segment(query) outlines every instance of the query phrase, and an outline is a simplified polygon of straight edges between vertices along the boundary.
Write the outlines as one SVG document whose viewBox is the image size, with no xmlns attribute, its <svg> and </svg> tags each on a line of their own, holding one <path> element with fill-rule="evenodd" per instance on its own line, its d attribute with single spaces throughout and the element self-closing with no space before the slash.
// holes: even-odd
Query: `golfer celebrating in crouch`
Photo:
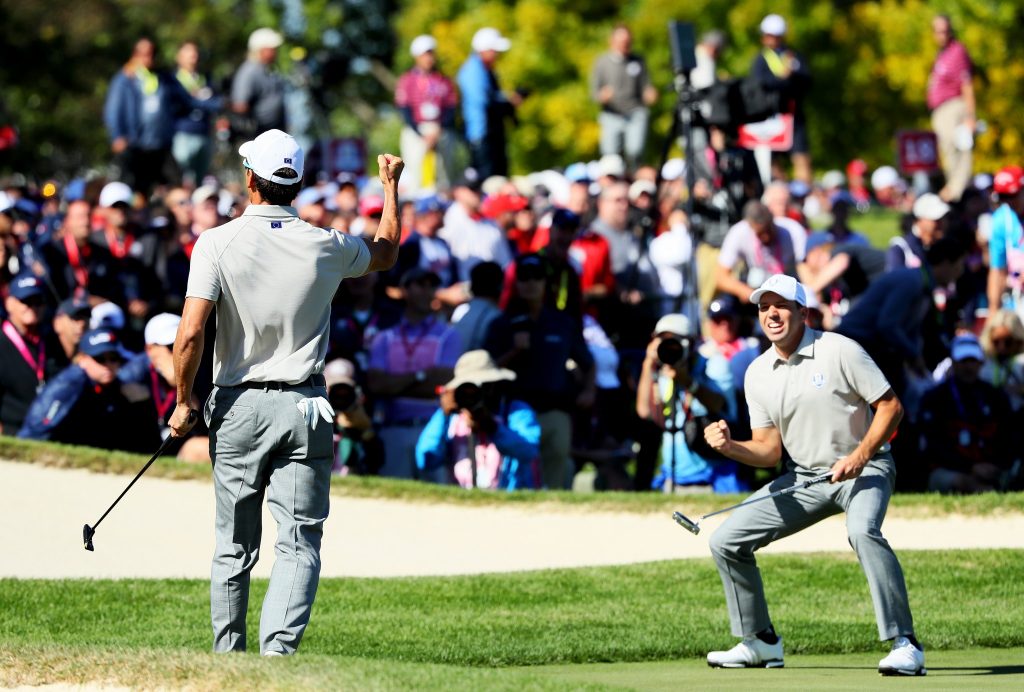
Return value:
<svg viewBox="0 0 1024 692">
<path fill-rule="evenodd" d="M 879 663 L 879 672 L 886 675 L 925 675 L 924 654 L 916 639 L 901 565 L 880 531 L 895 481 L 895 466 L 887 444 L 902 417 L 902 406 L 878 368 L 858 343 L 839 335 L 806 328 L 806 289 L 792 277 L 779 274 L 769 277 L 749 299 L 758 306 L 759 322 L 773 346 L 755 360 L 746 372 L 745 387 L 753 439 L 745 442 L 732 440 L 727 424 L 720 421 L 705 428 L 707 443 L 727 456 L 750 466 L 774 468 L 785 445 L 795 466 L 783 476 L 757 491 L 752 498 L 795 485 L 831 469 L 831 483 L 811 486 L 775 500 L 742 507 L 735 511 L 712 536 L 709 543 L 724 587 L 733 635 L 743 640 L 729 651 L 713 651 L 706 656 L 710 667 L 783 667 L 783 644 L 772 625 L 754 552 L 775 540 L 791 535 L 829 516 L 845 511 L 849 540 L 867 577 L 881 640 L 893 640 L 893 650 Z"/>
<path fill-rule="evenodd" d="M 185 435 L 193 424 L 188 420 L 193 383 L 202 352 L 205 322 L 216 305 L 217 321 L 213 376 L 215 387 L 203 410 L 209 428 L 216 501 L 216 546 L 211 575 L 211 612 L 215 652 L 245 651 L 249 575 L 259 556 L 263 492 L 278 526 L 275 561 L 260 620 L 260 650 L 263 655 L 294 654 L 308 622 L 319 580 L 322 525 L 328 514 L 333 412 L 327 400 L 323 372 L 327 349 L 330 303 L 342 279 L 393 267 L 398 249 L 397 185 L 403 166 L 401 159 L 386 154 L 377 157 L 385 193 L 383 217 L 374 239 L 365 241 L 330 229 L 317 228 L 299 219 L 290 204 L 301 187 L 304 153 L 293 137 L 279 130 L 268 130 L 240 147 L 250 204 L 240 217 L 202 234 L 193 251 L 185 305 L 174 348 L 178 404 L 169 424 L 175 436 Z"/>
</svg>

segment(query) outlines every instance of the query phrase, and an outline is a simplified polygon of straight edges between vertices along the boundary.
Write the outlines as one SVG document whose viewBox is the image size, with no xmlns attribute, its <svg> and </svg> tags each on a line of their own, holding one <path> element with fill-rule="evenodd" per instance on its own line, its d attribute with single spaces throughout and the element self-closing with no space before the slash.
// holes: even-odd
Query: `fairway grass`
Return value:
<svg viewBox="0 0 1024 692">
<path fill-rule="evenodd" d="M 882 684 L 873 669 L 887 648 L 878 641 L 866 582 L 852 554 L 764 555 L 761 560 L 775 625 L 786 640 L 786 671 L 709 671 L 701 661 L 708 650 L 731 646 L 720 582 L 711 560 L 670 561 L 625 566 L 439 578 L 324 579 L 299 657 L 263 660 L 254 655 L 210 656 L 207 582 L 198 580 L 0 580 L 0 685 L 97 682 L 134 687 L 236 688 L 243 684 L 263 689 L 330 688 L 363 689 L 555 689 L 599 687 L 740 689 L 779 682 L 779 689 L 864 689 Z M 1022 690 L 1020 664 L 1024 663 L 1024 602 L 1019 577 L 1024 571 L 1024 550 L 957 551 L 906 551 L 901 554 L 920 638 L 927 647 L 932 680 L 948 676 L 946 689 L 964 690 L 1014 680 Z M 249 611 L 249 647 L 254 650 L 259 607 L 267 583 L 255 580 Z M 818 687 L 825 677 L 848 687 Z"/>
</svg>

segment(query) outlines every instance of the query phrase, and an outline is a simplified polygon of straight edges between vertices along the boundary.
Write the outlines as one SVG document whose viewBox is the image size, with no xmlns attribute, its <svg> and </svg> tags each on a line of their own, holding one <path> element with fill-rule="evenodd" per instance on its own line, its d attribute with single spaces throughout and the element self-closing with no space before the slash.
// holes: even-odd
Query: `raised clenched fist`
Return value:
<svg viewBox="0 0 1024 692">
<path fill-rule="evenodd" d="M 719 420 L 707 426 L 704 431 L 705 440 L 710 447 L 717 451 L 724 452 L 731 444 L 731 434 L 727 423 L 723 420 Z"/>
<path fill-rule="evenodd" d="M 377 159 L 379 168 L 379 177 L 382 183 L 387 187 L 397 185 L 404 167 L 404 162 L 400 157 L 390 154 L 385 153 L 378 155 Z"/>
</svg>

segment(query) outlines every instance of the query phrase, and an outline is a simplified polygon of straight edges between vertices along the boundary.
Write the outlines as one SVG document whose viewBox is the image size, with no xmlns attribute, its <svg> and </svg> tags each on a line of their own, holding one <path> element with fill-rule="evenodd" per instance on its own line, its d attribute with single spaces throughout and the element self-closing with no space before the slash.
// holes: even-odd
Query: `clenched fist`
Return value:
<svg viewBox="0 0 1024 692">
<path fill-rule="evenodd" d="M 396 186 L 400 178 L 402 170 L 404 169 L 404 162 L 400 157 L 386 153 L 378 155 L 377 160 L 379 168 L 379 178 L 386 188 L 390 186 Z"/>
<path fill-rule="evenodd" d="M 705 440 L 711 448 L 724 454 L 732 443 L 731 434 L 727 423 L 722 419 L 707 426 L 704 431 Z"/>
</svg>

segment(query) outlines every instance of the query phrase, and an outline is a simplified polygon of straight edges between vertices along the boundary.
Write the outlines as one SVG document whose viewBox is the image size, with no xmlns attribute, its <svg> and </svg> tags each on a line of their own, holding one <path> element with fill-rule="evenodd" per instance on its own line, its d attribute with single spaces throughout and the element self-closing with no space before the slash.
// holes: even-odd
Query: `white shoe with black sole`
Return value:
<svg viewBox="0 0 1024 692">
<path fill-rule="evenodd" d="M 775 644 L 768 644 L 754 636 L 744 638 L 739 644 L 726 651 L 712 651 L 707 656 L 707 662 L 710 667 L 719 668 L 784 668 L 783 651 L 783 642 L 781 636 Z"/>
<path fill-rule="evenodd" d="M 924 652 L 916 647 L 909 639 L 903 636 L 895 637 L 892 649 L 888 655 L 879 662 L 878 671 L 882 676 L 923 676 L 928 673 L 924 665 Z"/>
</svg>

